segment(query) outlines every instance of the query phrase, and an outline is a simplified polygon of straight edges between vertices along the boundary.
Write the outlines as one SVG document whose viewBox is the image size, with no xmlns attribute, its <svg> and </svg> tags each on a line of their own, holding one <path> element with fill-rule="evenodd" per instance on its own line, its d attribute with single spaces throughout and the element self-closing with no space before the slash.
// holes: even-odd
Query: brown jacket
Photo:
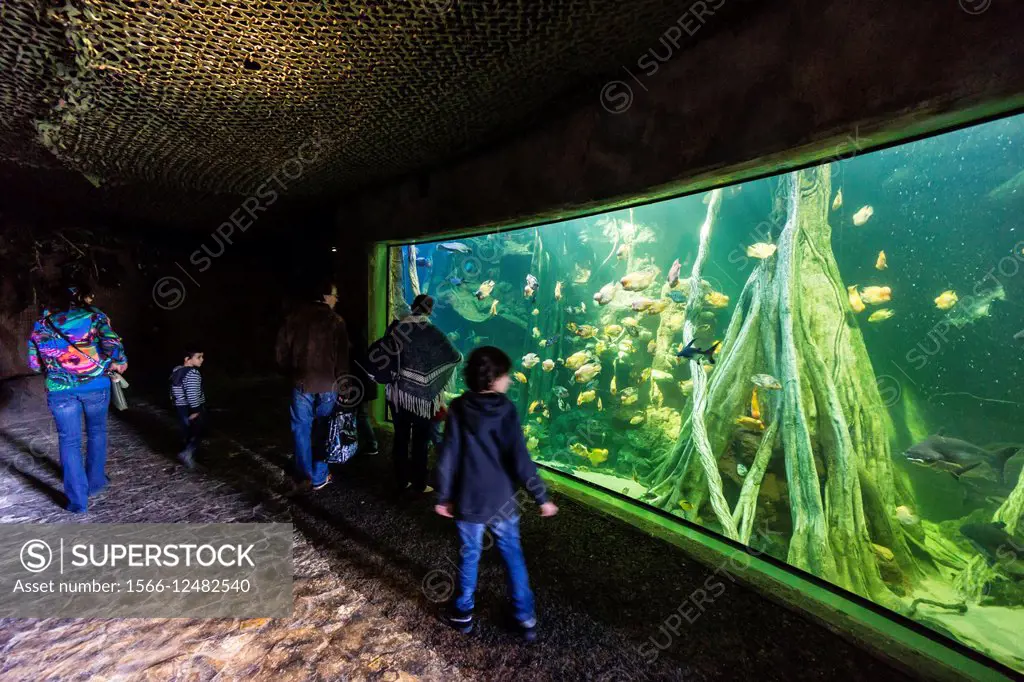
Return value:
<svg viewBox="0 0 1024 682">
<path fill-rule="evenodd" d="M 307 303 L 290 313 L 278 334 L 276 349 L 277 362 L 287 373 L 294 383 L 295 387 L 307 393 L 322 393 L 336 390 L 336 380 L 349 372 L 349 343 L 344 320 L 324 303 Z"/>
</svg>

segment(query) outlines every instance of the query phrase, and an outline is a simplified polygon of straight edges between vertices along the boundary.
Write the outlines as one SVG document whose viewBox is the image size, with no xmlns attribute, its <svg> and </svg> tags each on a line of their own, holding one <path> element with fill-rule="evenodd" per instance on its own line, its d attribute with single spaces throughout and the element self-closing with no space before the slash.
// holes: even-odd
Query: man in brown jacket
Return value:
<svg viewBox="0 0 1024 682">
<path fill-rule="evenodd" d="M 320 489 L 326 486 L 331 480 L 325 455 L 329 419 L 337 399 L 338 380 L 349 373 L 349 342 L 344 321 L 333 309 L 338 299 L 337 287 L 329 282 L 318 288 L 313 300 L 300 306 L 288 316 L 278 335 L 276 353 L 278 363 L 287 372 L 293 383 L 290 413 L 292 431 L 295 443 L 295 480 L 298 487 Z"/>
</svg>

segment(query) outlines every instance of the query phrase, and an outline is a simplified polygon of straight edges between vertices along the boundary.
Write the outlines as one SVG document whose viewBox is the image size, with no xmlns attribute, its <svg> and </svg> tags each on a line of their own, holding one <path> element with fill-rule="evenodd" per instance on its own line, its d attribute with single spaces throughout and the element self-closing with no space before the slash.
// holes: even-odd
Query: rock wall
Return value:
<svg viewBox="0 0 1024 682">
<path fill-rule="evenodd" d="M 799 0 L 734 14 L 708 11 L 695 18 L 695 6 L 721 7 L 721 0 L 680 7 L 680 17 L 649 50 L 592 88 L 592 96 L 575 110 L 484 152 L 363 193 L 344 204 L 344 229 L 363 233 L 366 239 L 404 238 L 453 229 L 514 224 L 527 219 L 553 218 L 616 201 L 680 192 L 710 178 L 739 178 L 792 157 L 794 149 L 814 153 L 819 159 L 852 152 L 939 115 L 981 107 L 990 112 L 1013 106 L 1006 99 L 1024 94 L 1024 44 L 1018 33 L 1024 22 L 1024 4 L 986 0 L 894 3 L 878 0 L 850 3 L 827 3 Z M 680 29 L 700 40 L 686 51 L 671 48 Z"/>
</svg>

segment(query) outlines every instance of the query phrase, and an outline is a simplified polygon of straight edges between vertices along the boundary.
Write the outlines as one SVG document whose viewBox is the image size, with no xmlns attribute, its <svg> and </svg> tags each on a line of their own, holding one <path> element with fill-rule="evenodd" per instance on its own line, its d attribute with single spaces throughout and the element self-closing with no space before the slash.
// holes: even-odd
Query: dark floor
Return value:
<svg viewBox="0 0 1024 682">
<path fill-rule="evenodd" d="M 555 518 L 543 520 L 531 512 L 523 520 L 523 536 L 543 628 L 540 642 L 525 646 L 503 630 L 503 573 L 495 551 L 485 551 L 478 604 L 482 625 L 472 637 L 460 636 L 436 621 L 436 605 L 454 573 L 455 544 L 451 522 L 433 515 L 427 499 L 396 504 L 388 495 L 388 456 L 354 458 L 330 488 L 296 500 L 283 497 L 290 438 L 282 390 L 270 381 L 210 392 L 212 404 L 247 407 L 212 412 L 214 431 L 203 470 L 192 473 L 167 456 L 176 449 L 176 430 L 164 411 L 142 404 L 111 418 L 110 488 L 91 507 L 87 517 L 73 517 L 53 504 L 58 495 L 55 436 L 40 399 L 0 423 L 0 522 L 196 522 L 291 521 L 295 529 L 296 616 L 288 620 L 0 620 L 0 679 L 219 679 L 282 680 L 329 679 L 644 680 L 648 679 L 881 680 L 905 679 L 902 675 L 828 631 L 733 583 L 693 624 L 684 623 L 654 662 L 640 654 L 669 641 L 662 626 L 711 573 L 670 545 L 567 499 L 556 499 L 563 511 Z"/>
</svg>

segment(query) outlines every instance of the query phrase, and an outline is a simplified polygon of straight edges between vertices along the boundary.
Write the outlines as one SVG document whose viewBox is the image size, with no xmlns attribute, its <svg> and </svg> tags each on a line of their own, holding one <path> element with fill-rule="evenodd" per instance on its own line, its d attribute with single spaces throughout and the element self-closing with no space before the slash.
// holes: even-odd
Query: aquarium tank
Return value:
<svg viewBox="0 0 1024 682">
<path fill-rule="evenodd" d="M 884 607 L 1018 671 L 1024 671 L 1024 410 L 1024 114 L 736 185 L 601 214 L 496 233 L 395 246 L 388 250 L 388 316 L 401 318 L 415 294 L 429 293 L 437 300 L 433 320 L 465 355 L 478 345 L 498 345 L 514 359 L 510 396 L 518 407 L 528 448 L 538 463 L 760 550 L 791 566 Z"/>
</svg>

